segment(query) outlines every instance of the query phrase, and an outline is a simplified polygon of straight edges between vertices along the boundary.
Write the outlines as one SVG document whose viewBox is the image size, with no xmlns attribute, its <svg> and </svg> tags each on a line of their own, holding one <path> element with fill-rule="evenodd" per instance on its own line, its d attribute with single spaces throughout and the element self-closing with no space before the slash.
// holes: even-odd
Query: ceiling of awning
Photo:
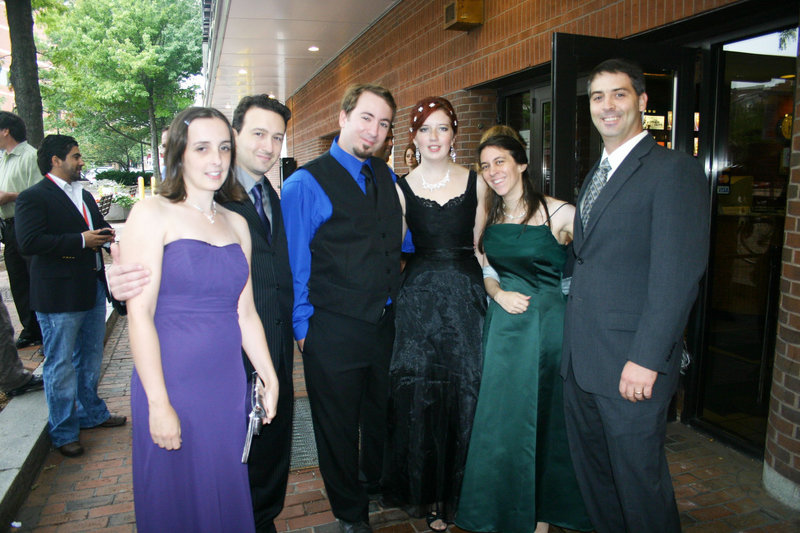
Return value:
<svg viewBox="0 0 800 533">
<path fill-rule="evenodd" d="M 204 89 L 204 103 L 227 112 L 245 95 L 263 93 L 271 94 L 283 101 L 290 97 L 341 51 L 401 0 L 203 0 L 204 31 L 207 35 L 208 42 L 204 51 L 205 80 Z M 320 51 L 309 51 L 312 46 L 318 47 Z"/>
</svg>

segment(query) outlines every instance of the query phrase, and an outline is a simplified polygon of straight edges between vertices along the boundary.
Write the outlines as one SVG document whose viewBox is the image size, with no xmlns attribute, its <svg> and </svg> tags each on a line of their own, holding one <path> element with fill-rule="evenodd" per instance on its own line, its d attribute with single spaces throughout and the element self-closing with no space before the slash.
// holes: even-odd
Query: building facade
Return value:
<svg viewBox="0 0 800 533">
<path fill-rule="evenodd" d="M 460 120 L 456 148 L 459 164 L 472 164 L 479 135 L 494 123 L 506 123 L 518 129 L 529 143 L 532 174 L 544 191 L 570 201 L 602 147 L 589 118 L 585 83 L 588 70 L 602 59 L 621 55 L 641 62 L 647 75 L 649 102 L 644 118 L 647 129 L 662 145 L 694 154 L 709 176 L 712 221 L 709 267 L 685 337 L 693 359 L 675 404 L 675 416 L 763 459 L 765 485 L 777 498 L 800 509 L 800 132 L 793 118 L 800 110 L 797 56 L 800 0 L 484 0 L 482 23 L 469 30 L 444 30 L 444 9 L 451 0 L 405 0 L 396 5 L 287 100 L 294 115 L 287 133 L 288 154 L 301 165 L 326 151 L 338 129 L 339 101 L 349 83 L 374 81 L 391 89 L 399 106 L 395 124 L 395 171 L 406 173 L 401 153 L 408 140 L 409 113 L 416 100 L 429 95 L 444 96 L 452 101 Z"/>
</svg>

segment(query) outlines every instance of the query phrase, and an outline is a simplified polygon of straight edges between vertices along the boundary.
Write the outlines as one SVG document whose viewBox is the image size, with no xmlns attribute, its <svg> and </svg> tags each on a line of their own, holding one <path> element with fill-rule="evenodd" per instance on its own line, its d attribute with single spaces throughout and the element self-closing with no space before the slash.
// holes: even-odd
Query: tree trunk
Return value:
<svg viewBox="0 0 800 533">
<path fill-rule="evenodd" d="M 37 56 L 33 31 L 33 20 L 31 0 L 14 0 L 5 2 L 11 43 L 11 51 L 10 80 L 13 87 L 17 112 L 25 123 L 27 131 L 27 141 L 35 147 L 39 146 L 43 138 L 43 112 L 38 73 Z"/>
</svg>

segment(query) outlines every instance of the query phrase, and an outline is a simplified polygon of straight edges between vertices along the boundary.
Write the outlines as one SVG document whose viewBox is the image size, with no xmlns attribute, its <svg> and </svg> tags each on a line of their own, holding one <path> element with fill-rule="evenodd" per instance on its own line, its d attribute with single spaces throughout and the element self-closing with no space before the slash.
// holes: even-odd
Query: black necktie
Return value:
<svg viewBox="0 0 800 533">
<path fill-rule="evenodd" d="M 374 181 L 374 176 L 372 170 L 369 165 L 365 163 L 362 168 L 361 173 L 364 177 L 365 181 L 365 194 L 368 199 L 375 203 L 377 198 L 376 189 Z"/>
<path fill-rule="evenodd" d="M 258 215 L 262 222 L 266 231 L 267 237 L 267 241 L 271 244 L 271 226 L 264 210 L 262 194 L 261 183 L 256 183 L 251 190 L 255 200 L 254 205 Z"/>
</svg>

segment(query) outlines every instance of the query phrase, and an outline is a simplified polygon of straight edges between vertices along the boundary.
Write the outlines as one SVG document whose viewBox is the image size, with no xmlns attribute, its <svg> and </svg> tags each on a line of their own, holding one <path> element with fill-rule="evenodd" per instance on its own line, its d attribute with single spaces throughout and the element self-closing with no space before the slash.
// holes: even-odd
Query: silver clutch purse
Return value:
<svg viewBox="0 0 800 533">
<path fill-rule="evenodd" d="M 259 378 L 255 371 L 252 376 L 250 387 L 250 400 L 251 410 L 248 416 L 248 426 L 244 448 L 241 461 L 243 463 L 247 463 L 249 455 L 253 437 L 259 435 L 263 424 L 261 419 L 267 414 L 262 403 L 261 397 L 258 392 L 258 384 Z"/>
</svg>

